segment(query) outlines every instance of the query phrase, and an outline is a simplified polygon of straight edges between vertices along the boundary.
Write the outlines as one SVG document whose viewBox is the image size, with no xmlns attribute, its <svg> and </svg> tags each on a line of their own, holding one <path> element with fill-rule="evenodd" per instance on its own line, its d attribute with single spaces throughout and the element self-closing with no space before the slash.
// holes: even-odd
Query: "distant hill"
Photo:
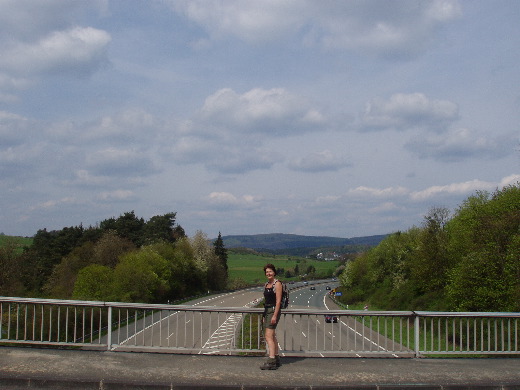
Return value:
<svg viewBox="0 0 520 390">
<path fill-rule="evenodd" d="M 360 249 L 378 245 L 387 235 L 378 235 L 362 237 L 348 238 L 342 238 L 322 236 L 309 236 L 290 234 L 272 233 L 270 234 L 242 235 L 230 235 L 222 237 L 225 247 L 230 248 L 248 248 L 256 250 L 279 254 L 285 254 L 300 255 L 309 254 L 319 249 L 333 251 L 340 253 L 356 252 Z"/>
</svg>

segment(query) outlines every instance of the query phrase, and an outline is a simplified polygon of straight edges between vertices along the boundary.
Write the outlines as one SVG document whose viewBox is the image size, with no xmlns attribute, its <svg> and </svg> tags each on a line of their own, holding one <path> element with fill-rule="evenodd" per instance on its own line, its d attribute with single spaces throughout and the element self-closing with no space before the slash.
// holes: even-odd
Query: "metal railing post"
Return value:
<svg viewBox="0 0 520 390">
<path fill-rule="evenodd" d="M 420 325 L 419 316 L 418 314 L 414 312 L 414 354 L 417 359 L 420 355 L 420 350 L 419 346 L 420 340 Z"/>
<path fill-rule="evenodd" d="M 108 307 L 107 330 L 107 350 L 109 351 L 111 350 L 112 342 L 112 307 L 110 304 Z"/>
</svg>

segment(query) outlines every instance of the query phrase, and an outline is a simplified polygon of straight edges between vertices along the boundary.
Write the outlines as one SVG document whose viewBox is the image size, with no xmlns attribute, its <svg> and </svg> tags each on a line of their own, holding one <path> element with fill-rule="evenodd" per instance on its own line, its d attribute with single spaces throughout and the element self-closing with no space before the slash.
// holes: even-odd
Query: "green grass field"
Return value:
<svg viewBox="0 0 520 390">
<path fill-rule="evenodd" d="M 0 248 L 3 247 L 9 243 L 14 243 L 18 248 L 18 252 L 22 251 L 24 246 L 29 246 L 31 245 L 33 240 L 32 238 L 13 236 L 4 235 L 0 234 Z"/>
<path fill-rule="evenodd" d="M 237 253 L 230 251 L 228 253 L 228 259 L 229 279 L 241 278 L 248 283 L 263 283 L 265 279 L 263 268 L 267 263 L 271 263 L 278 268 L 283 268 L 285 271 L 290 270 L 292 274 L 297 264 L 301 273 L 304 273 L 310 265 L 314 266 L 316 270 L 316 277 L 331 277 L 333 272 L 338 266 L 338 261 L 317 261 L 319 260 L 290 257 L 283 255 L 264 255 L 248 253 Z M 299 280 L 299 277 L 286 278 L 285 275 L 279 275 L 281 280 Z"/>
</svg>

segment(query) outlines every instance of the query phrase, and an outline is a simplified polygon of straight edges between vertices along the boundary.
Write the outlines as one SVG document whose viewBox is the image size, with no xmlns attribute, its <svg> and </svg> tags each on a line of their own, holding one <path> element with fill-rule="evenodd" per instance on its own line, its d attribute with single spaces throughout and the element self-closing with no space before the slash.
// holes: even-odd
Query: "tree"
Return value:
<svg viewBox="0 0 520 390">
<path fill-rule="evenodd" d="M 144 227 L 144 231 L 145 241 L 148 243 L 152 243 L 160 241 L 175 242 L 174 229 L 176 213 L 168 213 L 160 216 L 154 216 L 147 221 Z"/>
<path fill-rule="evenodd" d="M 412 228 L 405 232 L 394 233 L 383 240 L 379 245 L 364 253 L 352 262 L 347 262 L 346 267 L 340 278 L 347 303 L 364 300 L 373 300 L 380 308 L 392 310 L 406 309 L 476 311 L 520 311 L 520 182 L 496 191 L 492 194 L 480 191 L 466 199 L 450 219 L 448 210 L 441 208 L 432 208 L 421 228 Z"/>
<path fill-rule="evenodd" d="M 214 249 L 215 253 L 220 260 L 220 261 L 226 272 L 226 275 L 228 272 L 228 266 L 227 262 L 228 258 L 227 250 L 224 246 L 224 243 L 220 231 L 218 235 L 218 236 L 214 243 Z"/>
<path fill-rule="evenodd" d="M 43 287 L 51 274 L 55 266 L 60 263 L 63 257 L 67 255 L 76 247 L 83 243 L 82 239 L 84 231 L 82 226 L 76 227 L 66 227 L 59 231 L 53 231 L 49 232 L 45 229 L 40 230 L 35 234 L 31 247 L 26 250 L 23 257 L 23 263 L 21 266 L 23 273 L 22 277 L 27 290 L 31 291 L 31 295 L 40 295 Z"/>
<path fill-rule="evenodd" d="M 116 229 L 120 236 L 126 238 L 130 240 L 139 248 L 144 242 L 144 236 L 143 232 L 145 223 L 143 218 L 138 218 L 133 211 L 130 212 L 127 212 L 120 216 L 116 221 Z"/>
<path fill-rule="evenodd" d="M 52 273 L 46 282 L 43 289 L 47 297 L 59 299 L 69 299 L 72 297 L 77 276 L 80 270 L 92 263 L 94 248 L 94 243 L 88 242 L 74 249 L 67 255 L 62 258 L 61 262 L 54 267 Z"/>
<path fill-rule="evenodd" d="M 313 265 L 309 265 L 307 268 L 306 273 L 308 275 L 314 275 L 316 272 L 316 270 L 314 266 Z"/>
<path fill-rule="evenodd" d="M 103 301 L 112 300 L 112 295 L 113 271 L 111 268 L 97 264 L 92 264 L 80 270 L 76 279 L 72 296 L 74 299 L 85 300 L 92 300 Z"/>
<path fill-rule="evenodd" d="M 116 299 L 126 302 L 142 302 L 149 303 L 164 302 L 167 298 L 169 290 L 169 282 L 171 275 L 171 269 L 165 259 L 152 247 L 144 247 L 136 251 L 130 252 L 122 256 L 120 261 L 114 271 L 113 293 Z"/>
<path fill-rule="evenodd" d="M 102 265 L 107 266 L 111 268 L 115 268 L 119 260 L 120 256 L 128 252 L 136 249 L 135 245 L 129 239 L 121 237 L 113 230 L 107 230 L 95 245 L 93 252 L 93 262 Z"/>
<path fill-rule="evenodd" d="M 170 277 L 168 281 L 169 287 L 169 291 L 166 299 L 172 301 L 189 296 L 195 295 L 204 291 L 206 280 L 206 275 L 199 272 L 195 265 L 193 255 L 193 251 L 187 239 L 182 239 L 173 244 L 162 242 L 156 243 L 150 246 L 150 249 L 156 252 L 167 261 L 170 271 Z"/>
<path fill-rule="evenodd" d="M 419 244 L 417 254 L 411 261 L 412 265 L 413 278 L 418 281 L 417 286 L 424 293 L 428 293 L 437 292 L 443 290 L 447 282 L 446 275 L 449 269 L 450 263 L 447 250 L 448 242 L 448 235 L 445 228 L 450 214 L 449 209 L 438 207 L 431 209 L 425 217 L 425 221 L 422 229 L 419 235 Z"/>
<path fill-rule="evenodd" d="M 21 257 L 17 254 L 18 246 L 14 240 L 8 239 L 0 248 L 0 295 L 7 296 L 19 296 L 23 290 L 23 286 L 20 280 L 20 269 L 17 263 L 20 258 Z"/>
<path fill-rule="evenodd" d="M 520 183 L 496 191 L 491 196 L 487 193 L 479 192 L 464 202 L 448 225 L 450 236 L 450 255 L 455 261 L 447 289 L 451 303 L 456 310 L 497 311 L 519 310 L 518 298 L 520 287 Z"/>
<path fill-rule="evenodd" d="M 215 253 L 214 249 L 208 244 L 208 239 L 206 234 L 198 230 L 190 242 L 193 249 L 195 263 L 198 269 L 200 269 L 206 276 L 208 289 L 217 291 L 225 289 L 227 285 L 227 273 L 220 259 Z"/>
</svg>

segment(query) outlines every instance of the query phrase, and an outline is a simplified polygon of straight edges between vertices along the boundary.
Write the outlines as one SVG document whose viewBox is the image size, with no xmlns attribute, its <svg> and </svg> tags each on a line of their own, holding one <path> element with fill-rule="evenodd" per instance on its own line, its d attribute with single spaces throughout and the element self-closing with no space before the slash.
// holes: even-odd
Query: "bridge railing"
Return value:
<svg viewBox="0 0 520 390">
<path fill-rule="evenodd" d="M 262 308 L 236 308 L 84 301 L 0 297 L 0 344 L 18 344 L 118 351 L 156 351 L 177 353 L 250 354 L 265 353 L 265 344 L 262 338 Z M 281 352 L 287 355 L 314 356 L 379 356 L 412 357 L 436 355 L 497 355 L 520 354 L 520 313 L 470 313 L 407 311 L 300 310 L 284 310 L 276 332 Z"/>
</svg>

